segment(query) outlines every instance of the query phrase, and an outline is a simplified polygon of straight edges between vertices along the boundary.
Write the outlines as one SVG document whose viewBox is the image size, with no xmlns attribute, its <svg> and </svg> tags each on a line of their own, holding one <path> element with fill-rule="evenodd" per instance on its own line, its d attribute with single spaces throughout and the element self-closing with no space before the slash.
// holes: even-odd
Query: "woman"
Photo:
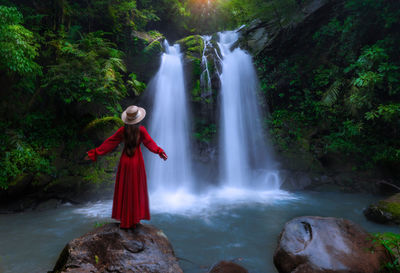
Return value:
<svg viewBox="0 0 400 273">
<path fill-rule="evenodd" d="M 100 146 L 87 152 L 86 160 L 91 160 L 96 161 L 97 157 L 108 153 L 115 149 L 122 140 L 124 143 L 124 148 L 120 160 L 116 177 L 112 213 L 112 217 L 120 222 L 120 228 L 129 228 L 134 227 L 143 219 L 150 220 L 148 195 L 145 168 L 140 146 L 142 142 L 150 151 L 159 155 L 162 159 L 167 160 L 167 155 L 152 139 L 144 126 L 139 126 L 139 122 L 142 121 L 146 114 L 145 109 L 132 105 L 127 108 L 122 114 L 121 119 L 126 125 L 118 129 L 116 133 L 103 142 Z"/>
</svg>

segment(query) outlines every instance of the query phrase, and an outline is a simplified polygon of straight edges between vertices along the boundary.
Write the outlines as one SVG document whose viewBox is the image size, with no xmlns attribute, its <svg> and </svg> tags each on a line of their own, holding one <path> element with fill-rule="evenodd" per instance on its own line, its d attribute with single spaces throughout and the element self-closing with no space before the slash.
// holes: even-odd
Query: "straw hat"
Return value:
<svg viewBox="0 0 400 273">
<path fill-rule="evenodd" d="M 121 117 L 122 121 L 126 124 L 136 124 L 143 120 L 146 114 L 146 113 L 145 109 L 134 105 L 132 105 L 128 107 L 127 108 L 122 114 Z"/>
</svg>

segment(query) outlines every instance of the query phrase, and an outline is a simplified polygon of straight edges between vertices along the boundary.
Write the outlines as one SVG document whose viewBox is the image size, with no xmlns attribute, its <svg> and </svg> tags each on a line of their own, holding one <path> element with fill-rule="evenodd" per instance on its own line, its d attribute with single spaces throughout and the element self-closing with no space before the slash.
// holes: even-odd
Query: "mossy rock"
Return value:
<svg viewBox="0 0 400 273">
<path fill-rule="evenodd" d="M 120 118 L 111 116 L 112 117 L 105 117 L 96 119 L 87 124 L 83 131 L 83 133 L 89 137 L 90 139 L 94 140 L 96 144 L 100 144 L 100 142 L 102 142 L 107 138 L 112 135 L 112 133 L 120 127 L 124 126 L 124 124 Z"/>
<path fill-rule="evenodd" d="M 400 225 L 400 193 L 392 196 L 384 200 L 382 200 L 375 204 L 370 205 L 364 212 L 364 214 L 369 220 L 380 223 L 391 224 L 395 224 Z"/>
<path fill-rule="evenodd" d="M 201 58 L 204 47 L 204 43 L 203 40 L 200 35 L 192 35 L 177 41 L 176 43 L 180 45 L 181 49 L 184 53 L 186 58 L 190 60 L 200 60 L 201 63 Z"/>
<path fill-rule="evenodd" d="M 165 38 L 160 32 L 153 30 L 152 31 L 144 32 L 136 31 L 132 31 L 132 36 L 133 36 L 143 41 L 143 43 L 148 45 L 155 41 L 157 41 L 161 40 Z"/>
<path fill-rule="evenodd" d="M 163 51 L 163 48 L 160 42 L 161 41 L 156 40 L 152 42 L 147 46 L 145 47 L 143 51 L 144 53 L 153 57 L 155 53 L 157 55 Z"/>
</svg>

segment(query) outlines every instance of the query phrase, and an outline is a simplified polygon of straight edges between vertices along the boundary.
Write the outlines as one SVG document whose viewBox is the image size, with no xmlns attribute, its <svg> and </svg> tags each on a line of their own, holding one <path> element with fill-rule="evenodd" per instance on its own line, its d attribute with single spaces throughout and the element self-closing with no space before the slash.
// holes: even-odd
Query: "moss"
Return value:
<svg viewBox="0 0 400 273">
<path fill-rule="evenodd" d="M 211 58 L 211 60 L 207 60 L 207 64 L 209 71 L 210 75 L 213 75 L 215 72 L 215 64 L 214 59 Z"/>
<path fill-rule="evenodd" d="M 198 102 L 202 100 L 201 95 L 200 80 L 198 80 L 196 81 L 191 93 L 192 97 L 192 100 L 196 102 Z"/>
<path fill-rule="evenodd" d="M 202 72 L 201 63 L 201 61 L 200 60 L 196 58 L 197 59 L 193 59 L 193 74 L 194 78 L 199 78 Z"/>
<path fill-rule="evenodd" d="M 398 200 L 389 200 L 391 199 L 387 200 L 379 201 L 378 206 L 382 211 L 390 213 L 393 217 L 394 218 L 396 218 L 400 220 L 400 201 Z"/>
<path fill-rule="evenodd" d="M 147 46 L 145 47 L 143 51 L 145 54 L 153 56 L 153 54 L 157 54 L 161 53 L 163 49 L 161 44 L 160 41 L 156 40 L 152 42 Z"/>
<path fill-rule="evenodd" d="M 103 227 L 104 226 L 108 224 L 109 224 L 113 223 L 109 221 L 106 221 L 102 222 L 95 222 L 94 227 L 95 228 Z"/>
<path fill-rule="evenodd" d="M 386 206 L 386 210 L 394 216 L 394 217 L 399 218 L 400 218 L 400 203 L 387 203 Z"/>
<path fill-rule="evenodd" d="M 180 45 L 182 50 L 185 54 L 186 58 L 191 59 L 196 59 L 200 60 L 204 47 L 204 43 L 200 35 L 191 35 L 193 36 L 189 36 L 177 41 L 176 43 Z"/>
<path fill-rule="evenodd" d="M 150 30 L 152 31 L 148 31 L 147 33 L 151 38 L 153 41 L 158 40 L 164 39 L 164 36 L 159 32 L 155 30 Z"/>
<path fill-rule="evenodd" d="M 146 32 L 134 31 L 132 32 L 133 36 L 137 39 L 143 41 L 143 45 L 147 45 L 155 41 L 161 40 L 165 38 L 164 37 L 160 32 L 153 30 L 151 31 Z"/>
<path fill-rule="evenodd" d="M 89 167 L 84 167 L 79 170 L 79 175 L 83 177 L 83 180 L 91 183 L 92 184 L 100 185 L 113 183 L 114 181 L 115 168 L 117 167 L 119 160 L 120 156 L 120 152 L 114 152 L 106 156 L 98 157 L 97 162 Z"/>
<path fill-rule="evenodd" d="M 186 50 L 186 49 L 197 50 L 201 54 L 204 47 L 203 39 L 202 39 L 200 35 L 193 35 L 189 36 L 177 41 L 176 43 L 180 44 L 182 48 Z"/>
<path fill-rule="evenodd" d="M 97 119 L 96 119 L 91 122 L 84 128 L 84 132 L 93 131 L 91 130 L 105 129 L 109 128 L 111 126 L 116 127 L 116 126 L 120 127 L 124 125 L 124 124 L 120 118 L 119 117 L 115 117 L 111 116 L 113 117 L 105 117 Z"/>
<path fill-rule="evenodd" d="M 201 120 L 203 121 L 196 122 L 196 129 L 194 135 L 194 137 L 198 140 L 202 142 L 208 143 L 213 139 L 215 138 L 217 132 L 216 127 L 217 126 L 213 123 L 210 123 L 210 124 L 205 121 Z"/>
<path fill-rule="evenodd" d="M 112 177 L 112 174 L 105 172 L 105 170 L 96 166 L 97 167 L 87 169 L 87 171 L 84 177 L 83 178 L 84 181 L 87 181 L 94 184 L 101 184 L 105 182 L 106 181 L 110 181 Z"/>
</svg>

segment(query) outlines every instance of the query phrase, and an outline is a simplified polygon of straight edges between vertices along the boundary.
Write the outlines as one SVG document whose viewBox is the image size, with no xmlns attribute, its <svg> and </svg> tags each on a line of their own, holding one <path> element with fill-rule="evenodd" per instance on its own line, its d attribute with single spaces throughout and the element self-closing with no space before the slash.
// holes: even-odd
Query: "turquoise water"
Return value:
<svg viewBox="0 0 400 273">
<path fill-rule="evenodd" d="M 260 194 L 248 192 L 246 193 L 230 192 L 230 199 L 218 194 L 199 197 L 176 195 L 166 201 L 155 194 L 151 196 L 152 219 L 149 223 L 156 226 L 164 231 L 173 245 L 176 254 L 185 273 L 207 272 L 208 267 L 221 260 L 233 260 L 246 267 L 250 272 L 259 273 L 277 272 L 273 266 L 272 259 L 277 242 L 277 238 L 285 222 L 297 216 L 311 215 L 347 218 L 359 224 L 370 232 L 399 231 L 398 227 L 381 225 L 367 221 L 361 212 L 370 203 L 376 201 L 377 197 L 364 194 L 355 194 L 308 192 L 289 193 L 283 192 L 273 192 Z M 0 215 L 0 272 L 33 273 L 50 271 L 54 265 L 62 249 L 68 241 L 93 229 L 96 222 L 110 221 L 111 200 L 76 206 L 66 204 L 58 208 L 45 211 L 34 211 L 8 215 Z"/>
</svg>

